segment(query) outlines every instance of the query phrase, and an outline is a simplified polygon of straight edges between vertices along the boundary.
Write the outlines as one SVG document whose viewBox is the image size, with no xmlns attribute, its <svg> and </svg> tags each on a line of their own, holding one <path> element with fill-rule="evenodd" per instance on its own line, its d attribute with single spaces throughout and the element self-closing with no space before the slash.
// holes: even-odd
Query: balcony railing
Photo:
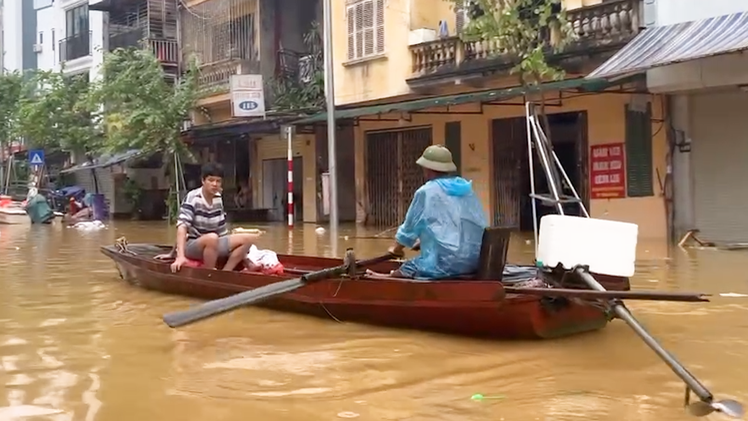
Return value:
<svg viewBox="0 0 748 421">
<path fill-rule="evenodd" d="M 256 74 L 260 73 L 259 61 L 254 60 L 226 60 L 202 66 L 199 68 L 198 84 L 198 88 L 203 96 L 207 96 L 217 94 L 229 92 L 230 79 L 231 75 L 242 74 Z"/>
<path fill-rule="evenodd" d="M 155 39 L 150 39 L 144 40 L 145 31 L 139 28 L 130 31 L 122 32 L 110 35 L 108 47 L 109 51 L 113 51 L 119 48 L 142 47 L 144 41 L 153 53 L 163 64 L 170 65 L 178 65 L 179 53 L 178 44 L 176 40 Z"/>
<path fill-rule="evenodd" d="M 639 0 L 615 0 L 599 4 L 567 11 L 567 18 L 572 28 L 574 40 L 566 49 L 571 50 L 576 46 L 581 47 L 599 45 L 604 45 L 609 48 L 626 42 L 639 32 Z M 439 71 L 456 70 L 463 63 L 500 57 L 506 53 L 506 49 L 495 40 L 482 40 L 465 42 L 454 36 L 410 46 L 411 51 L 414 77 L 425 75 Z M 556 32 L 550 30 L 541 41 L 550 47 L 554 44 Z"/>
<path fill-rule="evenodd" d="M 92 52 L 92 35 L 91 31 L 74 35 L 63 39 L 59 41 L 59 58 L 61 63 L 87 56 L 90 56 Z"/>
</svg>

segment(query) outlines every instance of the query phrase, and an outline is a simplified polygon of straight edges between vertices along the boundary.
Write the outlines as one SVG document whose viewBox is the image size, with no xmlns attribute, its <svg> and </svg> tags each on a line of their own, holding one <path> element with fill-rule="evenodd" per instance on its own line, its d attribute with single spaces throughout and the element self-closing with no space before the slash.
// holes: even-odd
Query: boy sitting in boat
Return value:
<svg viewBox="0 0 748 421">
<path fill-rule="evenodd" d="M 442 145 L 431 145 L 415 163 L 423 168 L 426 183 L 416 191 L 403 223 L 397 231 L 395 244 L 388 249 L 393 255 L 404 256 L 404 248 L 420 247 L 420 255 L 406 262 L 398 269 L 393 271 L 388 275 L 369 273 L 375 277 L 385 276 L 426 280 L 435 279 L 443 279 L 475 273 L 478 266 L 483 233 L 488 224 L 481 202 L 473 191 L 471 182 L 459 176 L 452 174 L 457 170 L 450 151 Z"/>
<path fill-rule="evenodd" d="M 238 264 L 245 259 L 256 235 L 249 234 L 230 234 L 227 227 L 225 214 L 221 196 L 223 175 L 223 169 L 220 164 L 212 163 L 206 163 L 201 170 L 202 186 L 189 192 L 181 205 L 177 222 L 177 234 L 175 259 L 171 266 L 173 272 L 177 271 L 189 260 L 202 261 L 204 268 L 215 269 L 219 258 L 228 258 L 223 270 L 228 271 L 234 270 Z"/>
</svg>

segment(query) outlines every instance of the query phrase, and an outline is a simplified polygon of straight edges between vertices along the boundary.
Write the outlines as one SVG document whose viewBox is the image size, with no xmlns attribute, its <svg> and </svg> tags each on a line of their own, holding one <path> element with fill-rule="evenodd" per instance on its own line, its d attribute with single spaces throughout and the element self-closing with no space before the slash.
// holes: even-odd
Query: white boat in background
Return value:
<svg viewBox="0 0 748 421">
<path fill-rule="evenodd" d="M 8 196 L 0 196 L 0 224 L 13 225 L 27 225 L 31 223 L 31 221 L 24 207 L 22 202 L 14 201 Z"/>
</svg>

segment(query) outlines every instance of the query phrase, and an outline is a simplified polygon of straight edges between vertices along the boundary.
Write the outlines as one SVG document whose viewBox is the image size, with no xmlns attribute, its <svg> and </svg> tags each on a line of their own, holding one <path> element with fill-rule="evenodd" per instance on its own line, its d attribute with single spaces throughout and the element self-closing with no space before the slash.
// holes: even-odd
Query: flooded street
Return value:
<svg viewBox="0 0 748 421">
<path fill-rule="evenodd" d="M 0 382 L 4 386 L 0 420 L 162 421 L 317 420 L 571 420 L 672 421 L 688 419 L 682 409 L 683 385 L 622 321 L 616 321 L 603 331 L 555 341 L 535 342 L 491 342 L 352 324 L 249 308 L 174 331 L 160 322 L 162 313 L 186 308 L 195 301 L 146 291 L 121 283 L 113 264 L 99 252 L 99 246 L 111 244 L 124 234 L 130 242 L 172 243 L 173 233 L 164 223 L 117 222 L 100 232 L 81 232 L 56 226 L 0 226 Z M 748 297 L 716 297 L 709 303 L 633 302 L 628 305 L 657 338 L 719 397 L 748 401 Z M 673 251 L 669 259 L 661 248 L 641 244 L 637 277 L 631 281 L 634 288 L 748 294 L 748 276 L 743 268 L 748 252 Z M 271 226 L 259 245 L 276 251 L 330 255 L 329 234 L 315 234 L 315 225 L 298 226 L 290 243 L 285 226 Z M 389 246 L 389 240 L 355 239 L 378 233 L 342 229 L 337 251 L 353 246 L 359 257 L 374 256 Z M 509 251 L 513 261 L 531 262 L 531 245 L 518 237 Z M 470 399 L 478 392 L 489 398 L 479 402 Z"/>
</svg>

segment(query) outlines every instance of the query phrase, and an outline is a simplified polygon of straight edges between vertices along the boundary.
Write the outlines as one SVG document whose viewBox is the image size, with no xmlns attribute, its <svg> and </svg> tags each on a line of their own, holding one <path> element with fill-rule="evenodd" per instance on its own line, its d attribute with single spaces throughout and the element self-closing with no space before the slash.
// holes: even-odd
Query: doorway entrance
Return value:
<svg viewBox="0 0 748 421">
<path fill-rule="evenodd" d="M 492 121 L 493 165 L 493 200 L 494 213 L 493 224 L 522 231 L 529 231 L 533 230 L 532 205 L 527 144 L 526 117 L 508 118 Z M 572 112 L 547 115 L 550 128 L 546 132 L 558 157 L 572 184 L 580 195 L 585 206 L 588 206 L 588 152 L 586 112 Z M 533 171 L 537 194 L 549 194 L 549 188 L 545 174 L 536 154 L 533 158 L 534 167 Z M 556 213 L 555 207 L 538 202 L 538 219 L 547 214 Z M 568 215 L 581 215 L 578 204 L 565 204 L 564 209 Z M 564 192 L 571 194 L 567 187 Z"/>
<path fill-rule="evenodd" d="M 269 209 L 268 215 L 268 219 L 272 221 L 287 221 L 288 185 L 288 163 L 287 159 L 281 158 L 276 159 L 266 159 L 262 161 L 262 172 L 263 176 L 262 181 L 262 194 L 263 208 Z M 295 157 L 293 161 L 293 178 L 299 182 L 293 182 L 294 221 L 303 221 L 303 187 L 302 176 L 303 172 L 302 165 L 302 157 Z"/>
<path fill-rule="evenodd" d="M 402 222 L 415 192 L 425 181 L 422 169 L 414 163 L 420 157 L 426 147 L 432 144 L 432 127 L 427 127 L 390 131 L 366 132 L 366 182 L 368 198 L 368 209 L 366 224 L 384 228 L 394 227 Z"/>
</svg>

